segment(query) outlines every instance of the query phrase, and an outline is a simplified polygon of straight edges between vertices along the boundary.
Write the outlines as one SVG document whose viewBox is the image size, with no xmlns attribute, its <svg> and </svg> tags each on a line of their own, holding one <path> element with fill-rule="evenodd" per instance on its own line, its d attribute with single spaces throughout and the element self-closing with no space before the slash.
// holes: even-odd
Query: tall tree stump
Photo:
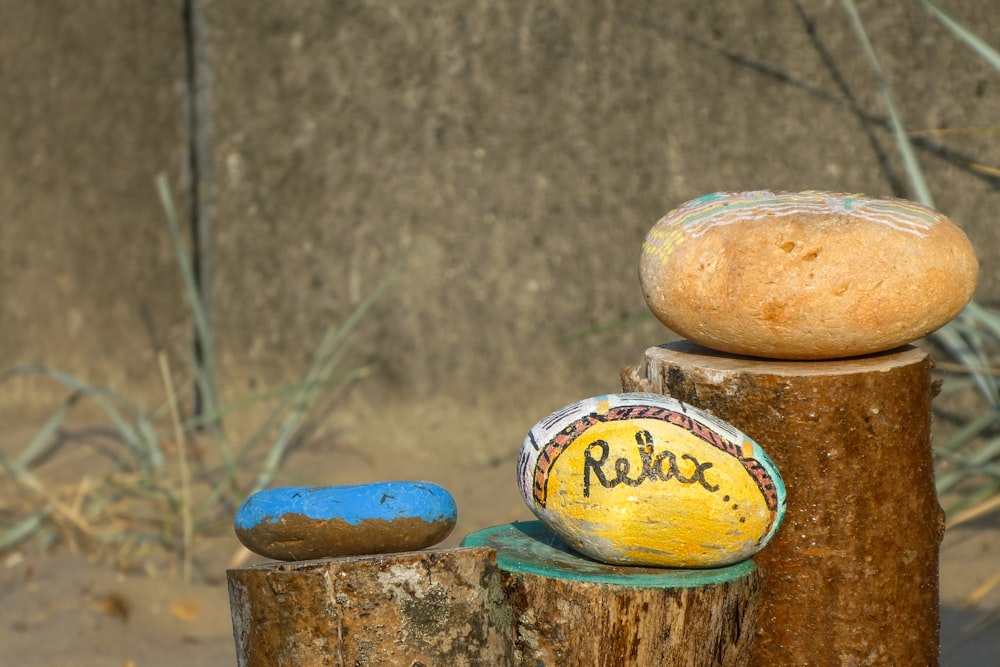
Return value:
<svg viewBox="0 0 1000 667">
<path fill-rule="evenodd" d="M 513 664 L 512 615 L 504 599 L 494 551 L 486 548 L 442 550 L 293 562 L 274 562 L 227 571 L 238 667 L 396 666 L 503 667 Z"/>
<path fill-rule="evenodd" d="M 787 489 L 787 514 L 775 540 L 754 558 L 764 574 L 760 616 L 751 664 L 762 667 L 782 665 L 850 666 L 871 665 L 938 665 L 939 640 L 938 551 L 944 528 L 944 517 L 935 493 L 931 438 L 931 358 L 912 345 L 886 353 L 845 360 L 789 362 L 739 357 L 711 351 L 684 340 L 646 350 L 645 379 L 635 367 L 622 370 L 623 389 L 662 393 L 699 407 L 734 425 L 761 444 L 779 468 Z"/>
<path fill-rule="evenodd" d="M 703 570 L 684 570 L 606 565 L 575 553 L 541 523 L 533 521 L 502 525 L 471 534 L 462 543 L 469 546 L 488 546 L 495 549 L 507 600 L 512 609 L 516 631 L 514 666 L 522 667 L 553 666 L 563 667 L 738 667 L 747 665 L 757 617 L 760 576 L 752 560 L 728 567 Z"/>
</svg>

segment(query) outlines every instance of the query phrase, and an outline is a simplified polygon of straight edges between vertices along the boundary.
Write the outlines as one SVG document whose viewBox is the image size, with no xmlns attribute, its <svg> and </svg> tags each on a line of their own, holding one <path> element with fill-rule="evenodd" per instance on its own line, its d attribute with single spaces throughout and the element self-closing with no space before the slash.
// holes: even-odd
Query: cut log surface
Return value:
<svg viewBox="0 0 1000 667">
<path fill-rule="evenodd" d="M 944 518 L 935 493 L 931 436 L 931 360 L 925 352 L 911 346 L 867 357 L 825 361 L 772 361 L 723 354 L 682 341 L 647 349 L 645 378 L 634 367 L 622 370 L 623 389 L 666 394 L 702 409 L 736 426 L 763 446 L 780 471 L 787 489 L 787 514 L 775 540 L 754 558 L 764 574 L 760 614 L 750 663 L 759 667 L 783 665 L 846 666 L 877 665 L 937 665 L 939 643 L 938 550 L 944 529 Z"/>
<path fill-rule="evenodd" d="M 398 554 L 262 564 L 227 571 L 238 667 L 288 667 L 403 665 L 407 667 L 501 667 L 513 664 L 513 628 L 510 610 L 504 599 L 494 551 L 484 548 L 411 552 Z"/>
<path fill-rule="evenodd" d="M 755 629 L 760 578 L 752 560 L 722 568 L 685 570 L 607 565 L 575 553 L 540 522 L 522 522 L 489 528 L 466 537 L 463 545 L 494 547 L 516 628 L 515 665 L 526 667 L 551 667 L 740 666 L 748 664 L 750 644 Z"/>
</svg>

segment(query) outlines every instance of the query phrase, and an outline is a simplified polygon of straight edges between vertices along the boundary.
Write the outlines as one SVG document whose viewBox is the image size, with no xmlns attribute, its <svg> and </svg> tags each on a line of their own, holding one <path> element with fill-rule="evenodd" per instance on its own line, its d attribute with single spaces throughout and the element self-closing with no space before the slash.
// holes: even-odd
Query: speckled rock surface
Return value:
<svg viewBox="0 0 1000 667">
<path fill-rule="evenodd" d="M 649 231 L 642 248 L 639 273 L 643 293 L 652 312 L 671 330 L 704 346 L 737 354 L 786 359 L 815 359 L 848 357 L 888 350 L 913 341 L 939 328 L 955 317 L 973 296 L 979 267 L 971 245 L 962 231 L 938 212 L 907 200 L 823 192 L 776 193 L 762 191 L 742 193 L 715 193 L 687 202 L 668 214 Z"/>
</svg>

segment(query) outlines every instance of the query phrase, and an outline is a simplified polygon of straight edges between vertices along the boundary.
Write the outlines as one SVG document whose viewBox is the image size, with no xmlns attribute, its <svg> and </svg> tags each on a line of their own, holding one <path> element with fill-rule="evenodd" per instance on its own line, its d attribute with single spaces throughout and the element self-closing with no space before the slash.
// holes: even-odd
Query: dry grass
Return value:
<svg viewBox="0 0 1000 667">
<path fill-rule="evenodd" d="M 193 576 L 192 550 L 196 536 L 230 530 L 233 513 L 243 498 L 273 483 L 290 451 L 316 424 L 313 414 L 329 414 L 315 409 L 368 374 L 367 368 L 340 369 L 351 334 L 407 263 L 405 257 L 340 324 L 329 328 L 297 384 L 245 397 L 230 405 L 220 405 L 212 353 L 203 354 L 191 371 L 192 377 L 178 383 L 171 362 L 163 351 L 156 351 L 164 394 L 161 406 L 149 412 L 112 389 L 94 386 L 63 371 L 36 364 L 22 366 L 0 373 L 0 382 L 25 376 L 60 383 L 68 394 L 18 456 L 0 455 L 0 553 L 30 539 L 63 543 L 71 549 L 95 552 L 112 558 L 123 568 L 143 559 L 152 549 L 166 549 L 177 556 L 185 580 Z M 100 410 L 108 425 L 107 470 L 69 483 L 43 479 L 41 462 L 64 455 L 57 443 L 74 408 L 85 402 Z M 181 241 L 176 211 L 162 176 L 157 184 L 185 288 L 185 293 L 200 349 L 213 349 L 211 334 L 187 252 Z M 234 412 L 266 404 L 271 406 L 263 422 L 247 440 L 235 448 L 226 435 L 224 420 Z M 207 410 L 185 420 L 181 409 L 186 396 L 175 388 L 196 386 Z"/>
</svg>

